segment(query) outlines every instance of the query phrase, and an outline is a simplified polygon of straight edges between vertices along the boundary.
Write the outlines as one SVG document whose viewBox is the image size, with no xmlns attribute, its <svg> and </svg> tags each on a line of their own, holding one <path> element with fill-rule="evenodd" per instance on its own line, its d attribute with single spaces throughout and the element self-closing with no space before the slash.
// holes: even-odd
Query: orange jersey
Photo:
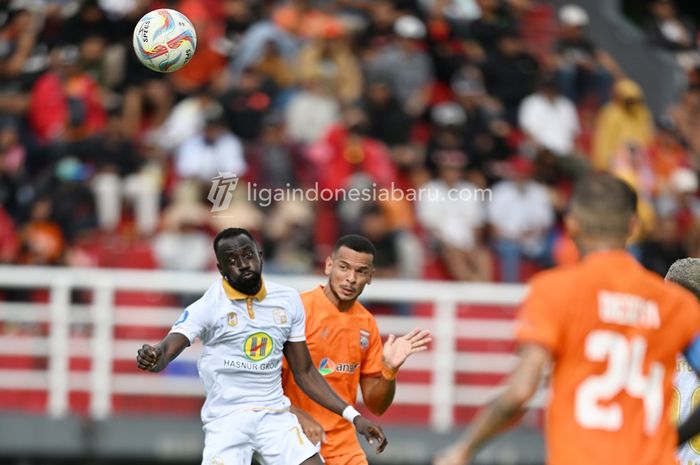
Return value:
<svg viewBox="0 0 700 465">
<path fill-rule="evenodd" d="M 521 343 L 537 343 L 551 350 L 554 362 L 547 418 L 546 435 L 549 465 L 676 465 L 676 430 L 670 414 L 677 354 L 686 348 L 700 331 L 700 306 L 692 294 L 646 270 L 624 251 L 606 251 L 589 255 L 577 264 L 545 272 L 534 278 L 518 319 L 516 339 Z"/>
<path fill-rule="evenodd" d="M 323 285 L 301 294 L 306 314 L 306 341 L 314 364 L 329 384 L 342 399 L 350 404 L 354 404 L 357 398 L 357 391 L 361 376 L 381 376 L 382 364 L 382 344 L 376 322 L 370 312 L 357 302 L 346 312 L 339 311 L 324 294 Z M 296 384 L 285 361 L 282 375 L 283 387 L 285 394 L 293 404 L 313 416 L 323 427 L 326 434 L 326 442 L 322 445 L 321 454 L 329 465 L 364 458 L 364 453 L 357 439 L 356 432 L 353 425 L 341 417 L 322 407 L 306 396 Z M 333 458 L 343 456 L 343 460 L 334 462 Z"/>
</svg>

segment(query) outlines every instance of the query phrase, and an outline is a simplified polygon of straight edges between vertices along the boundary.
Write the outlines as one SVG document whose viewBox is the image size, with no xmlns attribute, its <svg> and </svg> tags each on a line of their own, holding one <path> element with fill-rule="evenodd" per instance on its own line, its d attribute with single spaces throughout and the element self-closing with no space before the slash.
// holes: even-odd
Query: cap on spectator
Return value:
<svg viewBox="0 0 700 465">
<path fill-rule="evenodd" d="M 435 162 L 439 167 L 452 168 L 462 168 L 466 166 L 468 162 L 468 158 L 464 152 L 460 150 L 438 150 L 432 155 Z"/>
<path fill-rule="evenodd" d="M 559 12 L 559 20 L 563 25 L 575 27 L 586 26 L 589 22 L 589 17 L 585 9 L 575 4 L 568 4 L 561 8 Z"/>
<path fill-rule="evenodd" d="M 466 123 L 466 115 L 462 107 L 456 103 L 452 102 L 446 102 L 437 105 L 433 108 L 431 113 L 432 121 L 437 125 L 441 126 L 456 125 L 460 125 Z"/>
<path fill-rule="evenodd" d="M 426 35 L 426 30 L 425 26 L 417 17 L 406 15 L 397 19 L 394 25 L 394 32 L 399 36 L 403 38 L 414 39 L 423 39 Z"/>
<path fill-rule="evenodd" d="M 614 86 L 614 92 L 615 96 L 621 99 L 626 100 L 639 100 L 643 97 L 643 93 L 641 87 L 635 82 L 629 79 L 624 78 L 617 81 Z"/>
<path fill-rule="evenodd" d="M 698 189 L 698 178 L 696 172 L 689 168 L 685 167 L 681 167 L 672 172 L 670 178 L 670 184 L 675 191 L 681 193 L 688 193 L 690 194 L 695 193 Z"/>
</svg>

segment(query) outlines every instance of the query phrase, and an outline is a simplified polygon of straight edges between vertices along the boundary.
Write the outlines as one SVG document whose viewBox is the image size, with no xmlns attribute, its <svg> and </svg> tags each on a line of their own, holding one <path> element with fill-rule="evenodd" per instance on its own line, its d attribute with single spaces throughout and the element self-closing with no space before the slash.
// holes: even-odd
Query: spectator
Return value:
<svg viewBox="0 0 700 465">
<path fill-rule="evenodd" d="M 264 77 L 252 67 L 244 70 L 233 86 L 220 96 L 219 100 L 225 111 L 225 120 L 228 124 L 229 129 L 237 136 L 245 142 L 252 142 L 259 136 L 262 126 L 262 121 L 266 112 L 271 110 L 273 101 L 269 90 L 265 85 Z"/>
<path fill-rule="evenodd" d="M 203 183 L 210 183 L 213 177 L 217 176 L 220 172 L 231 172 L 241 176 L 246 173 L 247 165 L 244 158 L 243 147 L 240 141 L 225 125 L 223 108 L 215 103 L 210 103 L 204 110 L 204 128 L 202 132 L 187 139 L 175 153 L 175 170 L 178 177 L 195 179 Z"/>
<path fill-rule="evenodd" d="M 364 63 L 368 79 L 373 80 L 378 77 L 388 79 L 391 87 L 392 92 L 403 105 L 405 113 L 414 117 L 421 115 L 428 103 L 430 88 L 433 78 L 433 72 L 430 59 L 423 49 L 423 41 L 426 36 L 425 26 L 418 18 L 411 16 L 402 16 L 395 21 L 394 26 L 395 37 L 393 41 L 380 49 Z"/>
<path fill-rule="evenodd" d="M 642 89 L 635 82 L 628 79 L 621 79 L 614 86 L 614 99 L 602 108 L 596 118 L 593 139 L 593 154 L 592 163 L 595 168 L 603 170 L 610 169 L 613 156 L 622 148 L 632 144 L 644 150 L 653 138 L 653 125 L 650 112 L 645 104 Z"/>
<path fill-rule="evenodd" d="M 434 242 L 442 261 L 453 279 L 464 281 L 487 281 L 491 279 L 491 269 L 490 256 L 486 248 L 481 244 L 482 229 L 484 225 L 484 199 L 480 198 L 476 186 L 464 180 L 463 173 L 468 161 L 464 153 L 456 150 L 443 150 L 436 153 L 438 177 L 421 186 L 419 191 L 421 195 L 416 206 L 418 218 L 423 228 L 428 232 L 430 240 Z"/>
<path fill-rule="evenodd" d="M 313 232 L 312 228 L 314 215 L 311 205 L 301 201 L 287 201 L 277 203 L 272 207 L 265 219 L 263 230 L 263 245 L 266 257 L 266 269 L 276 273 L 308 273 L 313 269 L 314 259 L 312 245 Z"/>
<path fill-rule="evenodd" d="M 685 91 L 676 105 L 674 105 L 668 113 L 678 126 L 678 132 L 684 144 L 687 145 L 692 166 L 700 170 L 700 86 L 692 86 Z"/>
<path fill-rule="evenodd" d="M 539 72 L 539 66 L 536 58 L 525 50 L 522 37 L 515 31 L 504 31 L 498 38 L 494 51 L 490 53 L 482 68 L 482 70 L 488 93 L 500 101 L 504 107 L 506 120 L 513 125 L 517 125 L 517 115 L 519 106 L 522 100 L 534 91 Z"/>
<path fill-rule="evenodd" d="M 336 22 L 327 24 L 318 32 L 318 36 L 313 39 L 300 51 L 298 67 L 301 80 L 305 81 L 314 76 L 322 76 L 331 90 L 331 95 L 342 103 L 353 103 L 359 98 L 362 91 L 362 78 L 359 63 L 353 54 L 346 38 L 342 25 Z"/>
<path fill-rule="evenodd" d="M 297 185 L 297 179 L 304 176 L 300 153 L 296 146 L 288 140 L 283 117 L 278 113 L 269 113 L 264 119 L 262 132 L 258 142 L 248 148 L 248 158 L 250 165 L 248 176 L 250 180 L 256 183 L 259 188 L 286 188 Z"/>
<path fill-rule="evenodd" d="M 494 249 L 497 255 L 501 271 L 501 280 L 505 282 L 520 282 L 522 277 L 521 266 L 524 258 L 533 260 L 541 266 L 550 265 L 549 234 L 554 221 L 554 212 L 547 188 L 532 179 L 533 165 L 529 160 L 518 156 L 509 163 L 510 177 L 498 183 L 493 187 L 491 200 L 488 204 L 488 218 L 493 230 Z"/>
<path fill-rule="evenodd" d="M 654 139 L 649 148 L 649 155 L 654 175 L 656 179 L 655 188 L 655 193 L 666 191 L 672 173 L 680 168 L 689 166 L 690 162 L 687 151 L 683 145 L 678 133 L 678 129 L 674 121 L 668 117 L 661 117 L 657 123 L 657 128 Z"/>
<path fill-rule="evenodd" d="M 80 68 L 78 50 L 72 47 L 65 47 L 54 51 L 52 58 L 55 64 L 50 70 L 37 80 L 32 90 L 28 113 L 28 117 L 31 127 L 39 142 L 44 144 L 56 142 L 72 142 L 79 141 L 102 130 L 106 123 L 107 117 L 101 101 L 100 90 L 96 81 Z"/>
<path fill-rule="evenodd" d="M 484 87 L 483 81 L 478 71 L 462 70 L 455 74 L 451 82 L 451 88 L 455 96 L 456 101 L 463 109 L 466 120 L 463 132 L 463 139 L 466 152 L 469 156 L 471 165 L 491 176 L 491 167 L 494 161 L 502 161 L 510 155 L 510 149 L 506 140 L 512 129 L 503 117 L 500 105 L 488 96 Z"/>
<path fill-rule="evenodd" d="M 409 116 L 393 93 L 387 80 L 379 78 L 367 83 L 363 104 L 368 114 L 370 128 L 370 136 L 381 141 L 390 147 L 408 143 L 411 135 L 411 131 L 414 119 Z"/>
<path fill-rule="evenodd" d="M 688 19 L 680 16 L 677 11 L 675 2 L 671 0 L 652 0 L 650 5 L 651 17 L 646 27 L 649 40 L 655 45 L 674 53 L 680 66 L 688 71 L 700 65 L 700 55 L 697 50 L 696 39 L 697 30 L 694 24 Z"/>
<path fill-rule="evenodd" d="M 471 161 L 464 150 L 464 139 L 463 137 L 466 120 L 466 115 L 462 107 L 453 102 L 444 102 L 433 107 L 431 111 L 431 118 L 432 126 L 431 137 L 428 141 L 426 149 L 426 167 L 433 175 L 437 175 L 439 168 L 439 164 L 438 159 L 440 154 L 446 151 L 457 151 L 462 153 L 466 158 L 465 169 L 470 166 Z"/>
<path fill-rule="evenodd" d="M 573 103 L 559 92 L 555 80 L 550 76 L 544 76 L 540 82 L 537 92 L 524 99 L 519 110 L 519 121 L 521 129 L 537 150 L 545 149 L 560 157 L 574 156 L 575 150 L 575 140 L 580 130 L 577 112 Z"/>
<path fill-rule="evenodd" d="M 516 26 L 516 23 L 509 11 L 500 0 L 476 0 L 480 13 L 479 18 L 475 20 L 468 25 L 469 37 L 476 42 L 477 42 L 487 55 L 495 51 L 501 38 L 512 33 Z"/>
<path fill-rule="evenodd" d="M 340 120 L 340 104 L 332 97 L 331 85 L 319 74 L 309 74 L 303 82 L 303 88 L 292 97 L 285 110 L 285 122 L 290 140 L 297 143 L 307 144 L 319 140 L 335 124 Z"/>
<path fill-rule="evenodd" d="M 556 76 L 559 87 L 565 96 L 576 104 L 580 104 L 589 94 L 594 94 L 599 104 L 605 104 L 610 97 L 610 91 L 615 78 L 622 78 L 624 74 L 613 58 L 608 53 L 597 47 L 586 35 L 585 30 L 589 23 L 588 15 L 584 9 L 574 3 L 562 7 L 559 11 L 560 35 L 555 44 L 554 56 L 556 69 Z"/>
</svg>

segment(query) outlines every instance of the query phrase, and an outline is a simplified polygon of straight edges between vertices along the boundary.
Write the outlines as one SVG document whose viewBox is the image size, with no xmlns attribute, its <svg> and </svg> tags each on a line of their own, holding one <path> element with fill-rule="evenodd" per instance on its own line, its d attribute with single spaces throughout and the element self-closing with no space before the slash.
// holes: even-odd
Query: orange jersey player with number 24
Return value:
<svg viewBox="0 0 700 465">
<path fill-rule="evenodd" d="M 520 349 L 520 359 L 501 394 L 480 412 L 463 438 L 435 459 L 434 465 L 463 465 L 470 460 L 481 445 L 520 417 L 528 400 L 533 396 L 548 365 L 552 364 L 551 391 L 546 419 L 547 464 L 555 465 L 675 465 L 678 434 L 670 416 L 677 354 L 683 352 L 691 366 L 700 367 L 700 305 L 691 293 L 643 268 L 625 250 L 626 240 L 634 226 L 637 195 L 622 181 L 608 174 L 592 174 L 580 180 L 574 191 L 566 224 L 583 257 L 581 263 L 543 272 L 533 279 L 518 318 L 516 336 Z"/>
<path fill-rule="evenodd" d="M 356 300 L 373 277 L 375 248 L 367 238 L 357 235 L 346 235 L 337 241 L 331 256 L 327 258 L 325 271 L 329 278 L 327 284 L 301 294 L 306 316 L 306 336 L 313 363 L 338 395 L 351 404 L 355 402 L 359 385 L 366 406 L 375 414 L 381 415 L 388 409 L 394 397 L 396 372 L 411 354 L 426 349 L 431 339 L 429 332 L 416 329 L 401 337 L 390 336 L 383 346 L 373 315 Z M 354 426 L 336 420 L 331 412 L 317 404 L 301 391 L 285 365 L 283 372 L 283 387 L 292 404 L 292 412 L 296 414 L 304 431 L 313 443 L 321 442 L 321 454 L 327 465 L 367 465 L 367 459 L 358 442 Z"/>
</svg>

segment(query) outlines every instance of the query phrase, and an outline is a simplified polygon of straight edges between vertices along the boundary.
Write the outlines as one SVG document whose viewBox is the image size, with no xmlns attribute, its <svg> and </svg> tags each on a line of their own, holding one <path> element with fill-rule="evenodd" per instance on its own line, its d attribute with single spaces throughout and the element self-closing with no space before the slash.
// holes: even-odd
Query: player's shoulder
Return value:
<svg viewBox="0 0 700 465">
<path fill-rule="evenodd" d="M 569 288 L 579 283 L 584 273 L 582 266 L 578 263 L 561 266 L 541 271 L 535 274 L 528 283 L 530 289 L 538 291 L 543 290 L 554 295 L 556 293 L 563 293 Z"/>
</svg>

